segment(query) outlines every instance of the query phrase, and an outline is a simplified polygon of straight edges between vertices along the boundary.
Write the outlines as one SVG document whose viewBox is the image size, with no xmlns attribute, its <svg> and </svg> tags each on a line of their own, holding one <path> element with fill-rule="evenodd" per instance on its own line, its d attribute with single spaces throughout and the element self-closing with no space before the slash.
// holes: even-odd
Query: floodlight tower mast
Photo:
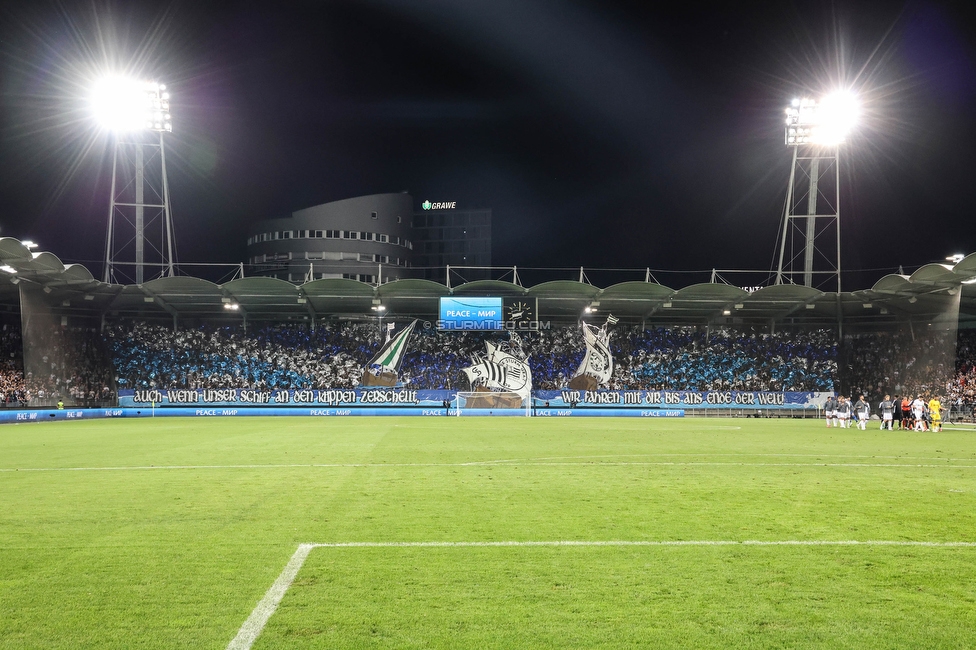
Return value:
<svg viewBox="0 0 976 650">
<path fill-rule="evenodd" d="M 103 82 L 93 98 L 95 109 L 104 125 L 114 132 L 112 182 L 106 236 L 106 243 L 103 280 L 108 283 L 117 280 L 120 272 L 129 280 L 141 285 L 146 278 L 146 266 L 158 268 L 158 274 L 152 273 L 149 277 L 174 276 L 173 225 L 163 134 L 173 132 L 169 104 L 169 94 L 164 85 L 153 82 L 138 82 L 111 78 Z M 146 237 L 147 225 L 160 227 L 159 237 Z M 124 273 L 124 269 L 131 266 L 135 268 L 132 275 Z M 147 242 L 151 261 L 147 261 Z M 147 223 L 147 209 L 150 216 Z"/>
<path fill-rule="evenodd" d="M 840 148 L 856 117 L 857 105 L 847 94 L 836 94 L 819 101 L 812 99 L 795 99 L 786 110 L 786 127 L 785 144 L 792 149 L 792 163 L 780 243 L 776 284 L 797 284 L 841 292 L 840 221 L 840 191 L 839 156 Z"/>
</svg>

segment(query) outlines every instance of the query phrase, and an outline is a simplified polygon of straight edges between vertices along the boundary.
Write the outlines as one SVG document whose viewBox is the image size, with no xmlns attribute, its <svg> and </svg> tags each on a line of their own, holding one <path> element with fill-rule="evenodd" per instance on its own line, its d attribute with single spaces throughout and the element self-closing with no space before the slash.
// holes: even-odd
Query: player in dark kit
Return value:
<svg viewBox="0 0 976 650">
<path fill-rule="evenodd" d="M 881 430 L 885 429 L 892 430 L 893 421 L 895 409 L 894 404 L 891 400 L 889 395 L 885 395 L 884 400 L 879 405 L 879 410 L 881 413 Z"/>
<path fill-rule="evenodd" d="M 860 430 L 866 430 L 866 426 L 867 422 L 870 418 L 870 406 L 862 394 L 854 406 L 854 413 L 857 419 L 857 425 Z"/>
</svg>

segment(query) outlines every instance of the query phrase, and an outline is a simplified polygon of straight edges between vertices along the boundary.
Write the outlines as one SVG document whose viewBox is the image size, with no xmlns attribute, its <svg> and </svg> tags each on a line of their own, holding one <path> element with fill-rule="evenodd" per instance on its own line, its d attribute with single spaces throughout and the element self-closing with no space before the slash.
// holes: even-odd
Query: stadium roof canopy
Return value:
<svg viewBox="0 0 976 650">
<path fill-rule="evenodd" d="M 797 285 L 767 286 L 751 292 L 725 283 L 703 283 L 675 289 L 653 282 L 623 282 L 604 288 L 573 280 L 555 280 L 528 287 L 500 280 L 478 280 L 451 287 L 427 280 L 403 279 L 376 286 L 349 279 L 321 279 L 298 285 L 268 277 L 239 278 L 220 285 L 192 276 L 163 277 L 137 285 L 117 285 L 97 281 L 86 267 L 78 264 L 64 265 L 53 253 L 34 253 L 15 238 L 0 238 L 0 308 L 9 313 L 20 311 L 20 291 L 24 286 L 43 293 L 53 312 L 65 316 L 136 318 L 283 320 L 311 320 L 384 317 L 436 319 L 439 298 L 451 295 L 537 298 L 540 320 L 576 321 L 588 307 L 593 321 L 609 313 L 631 322 L 686 323 L 750 323 L 793 322 L 829 325 L 839 320 L 852 324 L 911 318 L 920 322 L 953 311 L 958 301 L 962 313 L 976 317 L 976 253 L 955 264 L 927 264 L 910 275 L 885 275 L 870 289 L 839 294 Z"/>
</svg>

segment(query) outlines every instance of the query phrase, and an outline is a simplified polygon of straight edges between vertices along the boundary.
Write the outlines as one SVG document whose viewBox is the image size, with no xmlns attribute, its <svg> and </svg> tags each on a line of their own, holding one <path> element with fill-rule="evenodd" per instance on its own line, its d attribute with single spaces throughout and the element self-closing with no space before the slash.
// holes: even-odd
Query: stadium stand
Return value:
<svg viewBox="0 0 976 650">
<path fill-rule="evenodd" d="M 721 329 L 709 332 L 694 327 L 647 328 L 627 328 L 626 335 L 618 338 L 613 350 L 617 365 L 611 388 L 634 389 L 785 391 L 831 391 L 837 381 L 837 346 L 832 333 L 826 330 L 771 334 Z"/>
<path fill-rule="evenodd" d="M 955 375 L 947 390 L 947 404 L 967 415 L 973 415 L 976 403 L 976 330 L 960 330 L 958 336 L 955 363 Z"/>
<path fill-rule="evenodd" d="M 873 403 L 879 401 L 885 393 L 907 395 L 931 394 L 945 389 L 945 379 L 951 376 L 953 361 L 950 355 L 948 338 L 955 335 L 945 332 L 935 333 L 913 340 L 909 332 L 881 333 L 846 337 L 845 345 L 847 355 L 845 372 L 854 393 L 865 393 Z"/>
<path fill-rule="evenodd" d="M 60 398 L 70 405 L 111 404 L 116 388 L 224 388 L 295 389 L 353 388 L 360 383 L 363 364 L 376 352 L 381 340 L 375 323 L 333 323 L 312 329 L 303 324 L 281 323 L 255 327 L 206 325 L 174 331 L 172 327 L 130 320 L 109 326 L 102 336 L 92 329 L 53 327 L 42 333 L 43 353 L 25 376 L 20 327 L 7 323 L 0 332 L 0 402 L 5 406 L 51 406 Z M 743 329 L 685 326 L 647 327 L 621 325 L 613 329 L 611 344 L 616 368 L 607 388 L 626 390 L 658 390 L 839 391 L 842 384 L 852 396 L 864 393 L 875 405 L 884 394 L 943 395 L 945 404 L 969 415 L 976 398 L 976 330 L 962 330 L 954 347 L 955 332 L 937 332 L 917 335 L 901 332 L 847 335 L 839 346 L 832 331 L 823 329 L 772 334 Z M 468 389 L 462 369 L 470 365 L 471 355 L 483 351 L 485 340 L 497 340 L 503 335 L 483 332 L 448 333 L 418 327 L 411 339 L 400 375 L 405 385 L 420 389 Z M 585 353 L 578 329 L 569 326 L 523 336 L 536 390 L 564 388 Z"/>
<path fill-rule="evenodd" d="M 4 324 L 0 330 L 0 406 L 15 406 L 26 403 L 28 398 L 27 388 L 23 372 L 22 343 L 20 327 L 12 324 Z"/>
<path fill-rule="evenodd" d="M 0 353 L 3 359 L 0 369 L 0 392 L 5 406 L 52 406 L 62 399 L 67 405 L 90 406 L 113 403 L 115 399 L 113 372 L 102 338 L 95 329 L 50 327 L 33 332 L 34 341 L 38 346 L 33 363 L 28 363 L 26 372 L 20 328 L 7 324 L 0 334 Z"/>
</svg>

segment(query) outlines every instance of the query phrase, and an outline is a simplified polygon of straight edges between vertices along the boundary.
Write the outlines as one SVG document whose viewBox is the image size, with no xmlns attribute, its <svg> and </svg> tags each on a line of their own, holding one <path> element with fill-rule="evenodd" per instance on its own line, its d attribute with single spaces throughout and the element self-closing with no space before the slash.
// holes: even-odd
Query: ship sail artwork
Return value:
<svg viewBox="0 0 976 650">
<path fill-rule="evenodd" d="M 576 390 L 595 390 L 599 387 L 606 385 L 613 373 L 613 360 L 609 345 L 610 334 L 609 326 L 617 323 L 618 319 L 609 314 L 603 326 L 598 328 L 583 322 L 580 323 L 583 334 L 586 351 L 583 359 L 579 367 L 569 383 L 569 388 Z"/>
<path fill-rule="evenodd" d="M 398 372 L 407 348 L 407 342 L 416 325 L 417 321 L 415 320 L 393 337 L 390 336 L 393 324 L 389 324 L 386 341 L 375 356 L 371 359 L 364 369 L 362 380 L 362 386 L 395 386 L 398 381 Z"/>
<path fill-rule="evenodd" d="M 521 340 L 516 333 L 510 332 L 511 339 L 507 345 L 497 346 L 490 342 L 485 342 L 486 356 L 474 355 L 472 359 L 472 365 L 464 370 L 473 390 L 486 393 L 480 400 L 476 407 L 486 408 L 517 407 L 530 400 L 532 387 L 531 372 L 527 359 L 521 347 Z M 492 395 L 498 391 L 516 395 Z"/>
</svg>

